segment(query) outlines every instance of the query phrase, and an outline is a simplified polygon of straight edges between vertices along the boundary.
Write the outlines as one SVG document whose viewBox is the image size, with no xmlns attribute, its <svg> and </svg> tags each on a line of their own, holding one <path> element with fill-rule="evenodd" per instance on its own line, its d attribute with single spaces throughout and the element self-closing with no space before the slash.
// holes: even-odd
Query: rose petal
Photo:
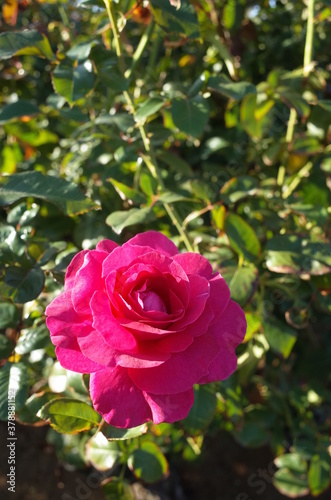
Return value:
<svg viewBox="0 0 331 500">
<path fill-rule="evenodd" d="M 174 324 L 173 329 L 177 331 L 184 328 L 188 325 L 193 323 L 202 313 L 205 308 L 207 300 L 208 300 L 210 291 L 210 287 L 209 283 L 205 278 L 198 275 L 192 275 L 189 277 L 191 290 L 190 293 L 190 298 L 188 306 L 182 319 L 178 321 Z"/>
<path fill-rule="evenodd" d="M 209 281 L 210 285 L 210 295 L 208 303 L 212 308 L 214 313 L 215 321 L 225 310 L 229 302 L 230 298 L 230 290 L 225 280 L 219 273 L 215 273 Z"/>
<path fill-rule="evenodd" d="M 69 265 L 65 276 L 65 287 L 64 285 L 65 290 L 70 290 L 74 285 L 74 281 L 77 273 L 82 266 L 84 262 L 84 258 L 86 254 L 89 251 L 85 250 L 84 250 L 77 253 Z"/>
<path fill-rule="evenodd" d="M 123 247 L 128 244 L 137 246 L 148 247 L 153 249 L 165 255 L 172 256 L 178 254 L 178 250 L 175 244 L 171 240 L 161 233 L 156 231 L 151 230 L 139 234 L 129 240 Z"/>
<path fill-rule="evenodd" d="M 129 375 L 137 387 L 146 392 L 156 394 L 175 394 L 186 391 L 192 388 L 195 383 L 208 373 L 208 368 L 211 362 L 219 354 L 219 349 L 217 341 L 213 336 L 207 333 L 199 337 L 195 338 L 194 342 L 182 353 L 175 354 L 163 364 L 152 369 L 129 369 Z"/>
<path fill-rule="evenodd" d="M 152 419 L 155 424 L 158 424 L 163 422 L 172 423 L 187 417 L 188 414 L 194 402 L 194 393 L 193 388 L 187 391 L 175 394 L 165 395 L 157 395 L 143 392 L 144 396 L 152 411 Z"/>
<path fill-rule="evenodd" d="M 114 349 L 118 349 L 124 352 L 135 348 L 137 343 L 132 334 L 120 325 L 113 316 L 112 313 L 109 300 L 105 292 L 99 291 L 95 291 L 91 300 L 90 305 L 93 317 L 93 326 L 103 337 L 108 345 Z"/>
<path fill-rule="evenodd" d="M 92 360 L 103 366 L 112 367 L 116 366 L 116 352 L 107 344 L 102 336 L 98 331 L 93 329 L 90 333 L 82 337 L 78 337 L 77 341 L 83 355 Z"/>
<path fill-rule="evenodd" d="M 92 374 L 90 378 L 90 392 L 93 405 L 96 411 L 101 414 L 105 421 L 116 427 L 125 428 L 138 426 L 152 419 L 152 412 L 142 393 L 132 382 L 126 369 L 118 367 L 113 369 L 106 369 Z"/>
<path fill-rule="evenodd" d="M 62 367 L 79 373 L 90 373 L 98 371 L 103 369 L 103 366 L 87 358 L 82 354 L 75 338 L 70 338 L 66 344 L 62 344 L 61 346 L 57 346 L 55 350 L 56 356 Z"/>
<path fill-rule="evenodd" d="M 51 339 L 54 345 L 61 345 L 61 343 L 66 341 L 69 336 L 74 338 L 80 335 L 87 335 L 92 329 L 90 318 L 83 317 L 83 319 L 77 314 L 73 308 L 71 300 L 71 291 L 64 291 L 51 302 L 47 307 L 45 313 L 47 315 L 46 324 L 51 334 Z"/>
<path fill-rule="evenodd" d="M 238 304 L 231 300 L 223 314 L 219 317 L 217 321 L 212 324 L 209 331 L 218 342 L 219 346 L 219 354 L 211 363 L 208 370 L 208 374 L 202 377 L 198 383 L 202 384 L 226 379 L 235 371 L 237 364 L 237 358 L 235 353 L 235 349 L 244 339 L 247 326 L 245 315 L 243 311 Z"/>
<path fill-rule="evenodd" d="M 101 251 L 103 251 L 107 253 L 111 253 L 114 249 L 118 247 L 118 244 L 111 240 L 106 239 L 101 241 L 96 245 L 96 250 Z"/>
<path fill-rule="evenodd" d="M 163 338 L 157 342 L 157 348 L 162 351 L 168 353 L 182 352 L 191 345 L 194 339 L 192 335 L 188 332 L 177 332 L 175 333 Z"/>
<path fill-rule="evenodd" d="M 75 283 L 72 290 L 72 300 L 74 308 L 79 314 L 91 314 L 89 303 L 95 290 L 104 290 L 103 282 L 101 278 L 102 264 L 107 256 L 107 253 L 93 250 L 87 253 L 84 258 L 84 264 L 76 274 Z"/>
<path fill-rule="evenodd" d="M 174 256 L 174 260 L 181 265 L 185 272 L 188 276 L 192 275 L 199 275 L 208 279 L 210 278 L 213 272 L 212 266 L 206 258 L 199 254 L 190 252 L 185 252 L 187 253 L 182 253 Z"/>
</svg>

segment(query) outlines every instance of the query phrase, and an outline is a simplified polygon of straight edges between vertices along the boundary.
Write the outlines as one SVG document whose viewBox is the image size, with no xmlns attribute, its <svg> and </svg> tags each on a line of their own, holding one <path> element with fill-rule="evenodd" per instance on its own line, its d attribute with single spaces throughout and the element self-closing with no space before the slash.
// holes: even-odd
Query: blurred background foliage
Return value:
<svg viewBox="0 0 331 500">
<path fill-rule="evenodd" d="M 0 300 L 0 418 L 6 420 L 8 387 L 17 387 L 16 405 L 18 422 L 36 426 L 50 422 L 49 439 L 64 460 L 81 468 L 91 463 L 98 471 L 108 471 L 102 488 L 106 498 L 132 498 L 127 466 L 138 480 L 151 483 L 167 476 L 173 459 L 197 460 L 206 450 L 203 439 L 222 430 L 232 434 L 244 447 L 259 447 L 268 442 L 275 457 L 274 487 L 287 496 L 319 495 L 331 485 L 331 456 L 330 314 L 331 310 L 330 193 L 331 151 L 330 141 L 331 93 L 330 38 L 331 1 L 269 0 L 191 0 L 153 0 L 136 3 L 130 0 L 8 0 L 2 3 L 0 46 Z M 90 407 L 87 378 L 60 368 L 44 322 L 44 308 L 62 288 L 66 267 L 79 248 L 93 248 L 100 239 L 109 238 L 121 243 L 138 232 L 153 228 L 170 235 L 182 250 L 193 250 L 205 255 L 227 280 L 234 298 L 244 308 L 249 325 L 245 341 L 238 349 L 238 371 L 225 382 L 196 388 L 195 404 L 187 419 L 176 424 L 149 425 L 123 432 L 106 425 L 100 427 L 100 416 Z"/>
</svg>

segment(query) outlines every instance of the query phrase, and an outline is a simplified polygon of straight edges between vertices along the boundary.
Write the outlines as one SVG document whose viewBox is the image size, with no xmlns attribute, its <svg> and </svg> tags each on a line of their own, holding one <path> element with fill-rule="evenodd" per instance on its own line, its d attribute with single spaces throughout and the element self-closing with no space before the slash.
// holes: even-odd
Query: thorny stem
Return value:
<svg viewBox="0 0 331 500">
<path fill-rule="evenodd" d="M 112 0 L 104 0 L 112 31 L 113 32 L 115 51 L 119 61 L 120 70 L 127 78 L 130 77 L 134 68 L 140 59 L 152 32 L 153 27 L 146 31 L 143 36 L 134 55 L 134 59 L 132 67 L 126 72 L 123 54 L 120 42 L 120 38 L 115 19 Z M 137 126 L 139 130 L 147 156 L 144 155 L 143 158 L 153 177 L 157 180 L 162 191 L 164 189 L 164 185 L 158 166 L 155 154 L 152 148 L 144 126 L 141 122 L 137 121 Z M 165 202 L 163 202 L 164 207 L 168 214 L 172 222 L 178 231 L 188 251 L 193 252 L 193 248 L 180 221 L 180 219 L 174 207 Z M 123 94 L 127 103 L 131 113 L 135 116 L 135 110 L 133 102 L 128 91 L 124 91 Z"/>
</svg>

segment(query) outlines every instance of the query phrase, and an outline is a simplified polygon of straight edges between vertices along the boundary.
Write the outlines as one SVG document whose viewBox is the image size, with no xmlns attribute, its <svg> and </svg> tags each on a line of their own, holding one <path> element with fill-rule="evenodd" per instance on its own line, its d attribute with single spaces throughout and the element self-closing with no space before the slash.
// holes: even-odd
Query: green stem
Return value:
<svg viewBox="0 0 331 500">
<path fill-rule="evenodd" d="M 304 66 L 303 70 L 304 76 L 308 76 L 311 70 L 310 65 L 312 61 L 313 44 L 314 30 L 314 6 L 315 0 L 308 0 L 308 7 L 307 28 L 305 45 L 304 56 Z"/>
<path fill-rule="evenodd" d="M 286 137 L 286 142 L 289 143 L 292 141 L 294 132 L 294 129 L 297 117 L 297 113 L 294 107 L 290 109 L 290 114 L 287 128 Z"/>
<path fill-rule="evenodd" d="M 136 50 L 132 57 L 132 62 L 131 67 L 125 72 L 125 76 L 128 80 L 129 79 L 131 78 L 132 74 L 140 60 L 145 49 L 149 41 L 153 31 L 155 25 L 154 21 L 151 21 L 146 30 L 143 34 Z"/>
<path fill-rule="evenodd" d="M 104 0 L 111 27 L 113 34 L 115 50 L 117 56 L 119 60 L 119 62 L 120 68 L 123 74 L 125 73 L 125 65 L 122 51 L 120 43 L 120 38 L 116 23 L 114 11 L 113 6 L 113 0 Z"/>
<path fill-rule="evenodd" d="M 144 148 L 151 161 L 144 156 L 145 163 L 158 183 L 161 189 L 164 189 L 164 185 L 158 166 L 156 157 L 149 140 L 144 125 L 137 121 L 137 125 L 144 145 Z M 120 38 L 115 19 L 112 0 L 104 0 L 111 27 L 113 32 L 115 50 L 119 61 L 120 69 L 123 75 L 127 76 L 128 73 L 125 69 L 125 63 L 120 43 Z M 163 205 L 173 223 L 177 229 L 188 251 L 193 252 L 193 248 L 183 228 L 175 208 L 164 202 Z M 142 38 L 144 42 L 140 42 L 134 56 L 135 60 L 132 64 L 137 64 L 148 41 L 151 35 L 153 26 L 148 31 L 147 29 Z M 130 111 L 135 117 L 135 108 L 131 97 L 128 91 L 124 91 L 123 94 L 128 105 Z M 131 75 L 133 68 L 129 70 L 129 75 Z"/>
</svg>

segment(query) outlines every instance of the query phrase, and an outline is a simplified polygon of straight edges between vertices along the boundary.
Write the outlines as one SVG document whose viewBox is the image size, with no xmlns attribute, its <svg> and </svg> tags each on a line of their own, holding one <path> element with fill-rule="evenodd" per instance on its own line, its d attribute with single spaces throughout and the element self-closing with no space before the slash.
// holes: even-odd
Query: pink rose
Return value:
<svg viewBox="0 0 331 500">
<path fill-rule="evenodd" d="M 90 390 L 93 406 L 110 425 L 123 428 L 134 427 L 150 420 L 155 423 L 172 422 L 185 418 L 193 404 L 193 385 L 223 380 L 235 371 L 237 362 L 235 348 L 244 338 L 246 327 L 245 315 L 240 307 L 230 299 L 230 291 L 223 277 L 213 270 L 207 259 L 196 253 L 178 253 L 178 248 L 165 236 L 152 230 L 138 235 L 121 246 L 109 240 L 100 241 L 95 250 L 78 252 L 67 269 L 64 291 L 46 308 L 47 323 L 59 362 L 65 368 L 82 373 L 90 373 Z"/>
</svg>

